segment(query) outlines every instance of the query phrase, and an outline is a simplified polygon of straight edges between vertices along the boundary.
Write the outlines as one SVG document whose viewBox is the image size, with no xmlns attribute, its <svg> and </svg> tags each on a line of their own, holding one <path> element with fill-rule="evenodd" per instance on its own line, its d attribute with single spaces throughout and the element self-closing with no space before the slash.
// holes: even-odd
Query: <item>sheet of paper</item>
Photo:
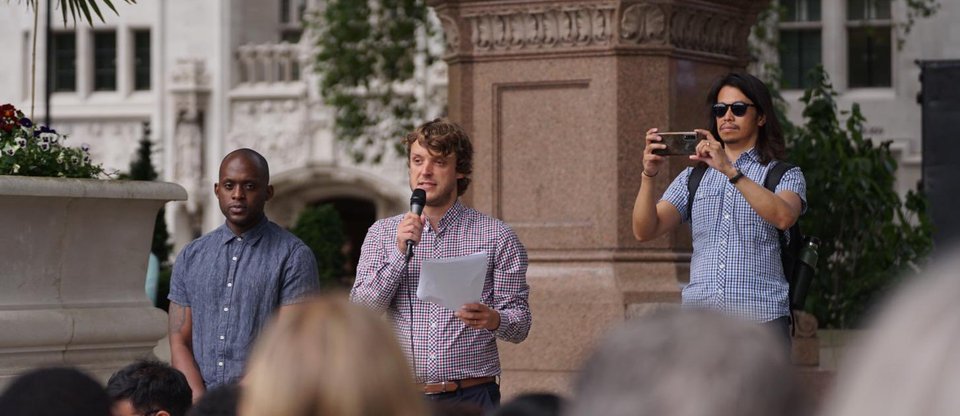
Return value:
<svg viewBox="0 0 960 416">
<path fill-rule="evenodd" d="M 460 309 L 464 304 L 480 302 L 487 269 L 488 258 L 484 251 L 465 256 L 440 259 L 424 259 L 422 264 L 417 292 L 418 298 L 426 302 L 430 302 L 454 310 Z"/>
</svg>

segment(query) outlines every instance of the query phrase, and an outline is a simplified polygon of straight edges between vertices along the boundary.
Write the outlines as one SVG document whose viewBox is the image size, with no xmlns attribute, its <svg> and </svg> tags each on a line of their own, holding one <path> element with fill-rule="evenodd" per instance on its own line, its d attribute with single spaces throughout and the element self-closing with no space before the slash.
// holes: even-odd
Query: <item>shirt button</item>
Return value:
<svg viewBox="0 0 960 416">
<path fill-rule="evenodd" d="M 239 241 L 243 241 L 242 237 L 237 237 L 236 240 Z"/>
<path fill-rule="evenodd" d="M 237 261 L 238 258 L 235 256 L 233 257 L 232 258 L 233 261 Z"/>
<path fill-rule="evenodd" d="M 437 325 L 436 323 L 431 323 L 430 328 L 432 329 L 436 329 Z"/>
<path fill-rule="evenodd" d="M 222 334 L 219 338 L 220 340 L 224 340 L 225 338 L 224 334 L 223 336 Z"/>
<path fill-rule="evenodd" d="M 431 360 L 435 359 L 435 354 L 431 353 L 430 355 L 429 353 L 429 357 Z"/>
<path fill-rule="evenodd" d="M 730 217 L 730 215 L 728 214 L 724 214 L 724 219 L 729 219 Z"/>
<path fill-rule="evenodd" d="M 229 309 L 228 307 L 224 307 L 223 309 L 225 312 L 230 310 Z M 722 268 L 722 265 L 721 266 Z"/>
<path fill-rule="evenodd" d="M 220 362 L 218 362 L 218 366 L 222 367 L 224 364 L 222 361 Z"/>
<path fill-rule="evenodd" d="M 232 283 L 228 283 L 227 286 L 228 287 L 232 287 Z"/>
<path fill-rule="evenodd" d="M 722 263 L 720 265 L 719 263 L 719 268 L 722 269 L 726 266 Z"/>
</svg>

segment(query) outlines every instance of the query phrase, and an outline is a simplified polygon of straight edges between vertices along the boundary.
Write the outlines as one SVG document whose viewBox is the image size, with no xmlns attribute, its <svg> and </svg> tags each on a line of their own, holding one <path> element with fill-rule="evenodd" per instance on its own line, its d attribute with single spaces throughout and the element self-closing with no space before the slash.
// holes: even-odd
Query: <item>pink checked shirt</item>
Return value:
<svg viewBox="0 0 960 416">
<path fill-rule="evenodd" d="M 412 361 L 418 382 L 454 381 L 470 378 L 500 375 L 496 337 L 517 344 L 526 338 L 531 325 L 531 315 L 528 303 L 529 287 L 526 282 L 527 257 L 525 249 L 513 231 L 501 221 L 464 206 L 457 200 L 441 220 L 431 219 L 425 227 L 409 266 L 409 275 L 405 278 L 404 255 L 397 250 L 396 231 L 402 215 L 377 221 L 368 231 L 362 249 L 355 282 L 350 295 L 351 300 L 379 311 L 386 311 L 395 328 L 399 343 Z M 416 292 L 422 260 L 426 258 L 445 258 L 469 255 L 482 251 L 488 254 L 488 270 L 482 293 L 482 302 L 500 313 L 500 327 L 494 331 L 470 328 L 454 316 L 453 310 L 417 299 Z M 413 355 L 410 354 L 411 328 L 413 332 Z"/>
</svg>

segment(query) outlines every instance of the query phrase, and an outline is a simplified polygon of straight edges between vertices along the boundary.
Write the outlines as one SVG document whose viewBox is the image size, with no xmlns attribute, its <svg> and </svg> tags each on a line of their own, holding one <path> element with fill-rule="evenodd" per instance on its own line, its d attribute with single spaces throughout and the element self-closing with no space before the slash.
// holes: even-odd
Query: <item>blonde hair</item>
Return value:
<svg viewBox="0 0 960 416">
<path fill-rule="evenodd" d="M 355 416 L 418 416 L 426 414 L 423 400 L 414 387 L 412 375 L 392 332 L 384 321 L 371 311 L 348 302 L 344 294 L 320 297 L 280 314 L 263 333 L 255 346 L 248 365 L 248 373 L 243 382 L 244 390 L 239 408 L 242 415 L 301 416 L 326 415 Z"/>
<path fill-rule="evenodd" d="M 845 354 L 849 358 L 838 373 L 835 390 L 826 404 L 823 415 L 832 416 L 955 415 L 960 407 L 960 397 L 956 393 L 960 386 L 960 306 L 957 300 L 960 289 L 957 271 L 960 266 L 960 246 L 955 246 L 952 250 L 942 249 L 940 262 L 918 276 L 907 279 L 909 283 L 899 290 L 888 300 L 870 327 Z"/>
</svg>

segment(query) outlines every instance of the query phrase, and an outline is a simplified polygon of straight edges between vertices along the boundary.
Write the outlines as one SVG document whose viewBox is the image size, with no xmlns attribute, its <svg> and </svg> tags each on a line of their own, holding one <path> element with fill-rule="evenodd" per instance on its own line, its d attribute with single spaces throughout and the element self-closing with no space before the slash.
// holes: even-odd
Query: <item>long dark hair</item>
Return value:
<svg viewBox="0 0 960 416">
<path fill-rule="evenodd" d="M 764 125 L 758 127 L 758 136 L 756 146 L 761 163 L 765 165 L 774 160 L 786 160 L 786 152 L 783 131 L 776 114 L 771 95 L 768 88 L 761 80 L 747 73 L 729 73 L 715 83 L 707 97 L 708 110 L 716 103 L 719 92 L 725 86 L 730 86 L 738 89 L 755 104 L 758 115 L 766 116 Z M 711 111 L 709 115 L 709 128 L 714 137 L 719 138 L 717 122 Z"/>
</svg>

